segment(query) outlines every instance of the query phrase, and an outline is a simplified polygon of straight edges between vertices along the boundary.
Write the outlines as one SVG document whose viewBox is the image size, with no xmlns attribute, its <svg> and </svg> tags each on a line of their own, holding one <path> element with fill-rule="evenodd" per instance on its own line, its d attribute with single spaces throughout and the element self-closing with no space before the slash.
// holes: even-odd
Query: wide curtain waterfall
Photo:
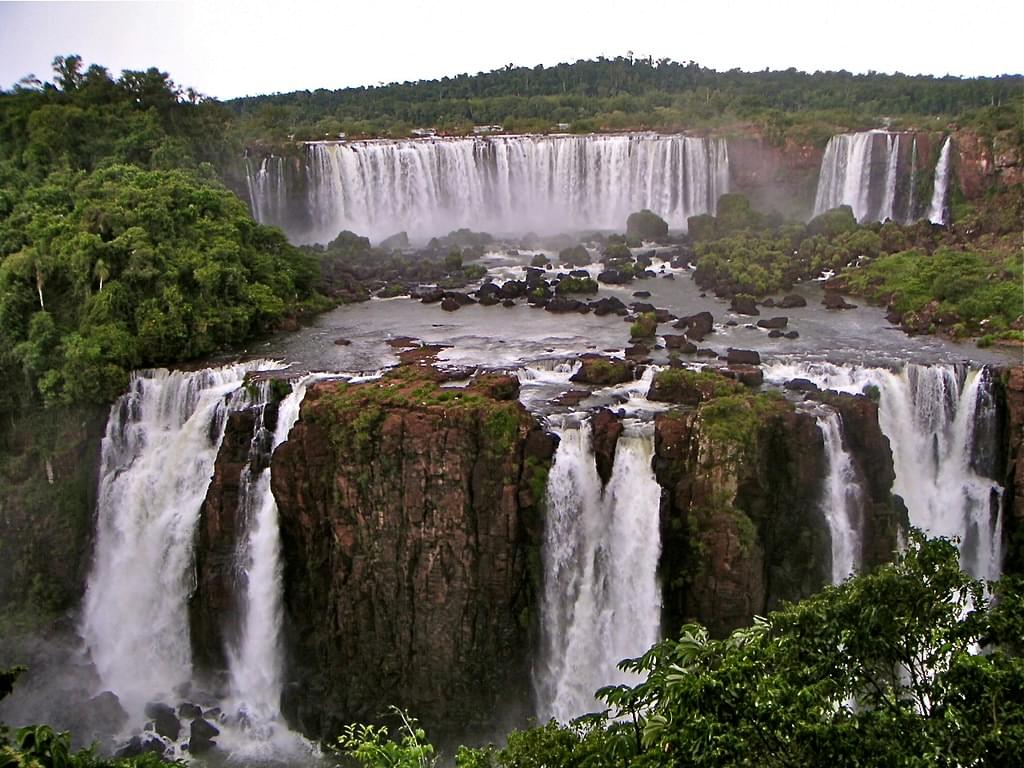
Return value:
<svg viewBox="0 0 1024 768">
<path fill-rule="evenodd" d="M 623 229 L 629 213 L 647 207 L 665 218 L 674 229 L 686 228 L 687 217 L 714 211 L 719 196 L 729 190 L 728 150 L 725 140 L 674 135 L 624 134 L 579 136 L 508 136 L 476 138 L 309 143 L 302 158 L 263 157 L 249 159 L 248 178 L 252 207 L 258 221 L 282 227 L 293 241 L 326 243 L 346 228 L 376 241 L 402 230 L 421 240 L 462 227 L 499 233 L 549 233 L 588 229 Z"/>
<path fill-rule="evenodd" d="M 880 427 L 890 442 L 896 475 L 892 491 L 902 497 L 907 507 L 911 524 L 931 536 L 956 537 L 960 542 L 962 564 L 974 577 L 996 579 L 1001 572 L 1002 530 L 1000 510 L 1003 491 L 989 445 L 998 432 L 993 384 L 988 370 L 949 365 L 908 365 L 897 371 L 880 368 L 810 363 L 791 364 L 779 363 L 766 367 L 766 379 L 777 382 L 798 377 L 809 379 L 821 387 L 851 393 L 878 392 Z"/>
<path fill-rule="evenodd" d="M 656 574 L 660 549 L 659 515 L 660 489 L 652 470 L 653 434 L 625 432 L 619 439 L 609 484 L 603 488 L 596 467 L 588 423 L 559 430 L 560 441 L 549 477 L 547 493 L 547 518 L 543 549 L 542 643 L 535 671 L 538 716 L 543 720 L 553 717 L 564 722 L 600 707 L 593 694 L 602 685 L 637 681 L 615 668 L 620 660 L 640 655 L 660 639 L 661 593 Z"/>
<path fill-rule="evenodd" d="M 230 688 L 220 705 L 228 717 L 220 741 L 236 755 L 278 753 L 281 748 L 295 749 L 300 740 L 278 721 L 281 692 L 281 566 L 276 504 L 270 490 L 269 455 L 287 436 L 296 419 L 309 377 L 302 380 L 277 405 L 276 427 L 268 430 L 263 420 L 271 388 L 267 380 L 245 385 L 246 374 L 280 366 L 262 361 L 194 372 L 144 371 L 135 375 L 130 388 L 112 407 L 102 448 L 94 563 L 88 582 L 81 631 L 103 687 L 114 692 L 134 723 L 138 723 L 145 705 L 153 700 L 175 704 L 185 697 L 193 676 L 187 602 L 196 586 L 194 544 L 199 514 L 208 489 L 229 412 L 247 408 L 259 410 L 247 464 L 243 469 L 238 515 L 242 522 L 234 569 L 239 576 L 240 631 L 226 649 Z"/>
<path fill-rule="evenodd" d="M 923 217 L 940 224 L 945 222 L 945 204 L 950 173 L 951 138 L 946 137 L 934 169 L 931 203 L 926 210 L 916 190 L 918 171 L 918 139 L 916 134 L 874 131 L 836 135 L 829 140 L 821 164 L 815 198 L 814 216 L 841 205 L 850 205 L 858 222 L 893 220 L 905 224 Z"/>
</svg>

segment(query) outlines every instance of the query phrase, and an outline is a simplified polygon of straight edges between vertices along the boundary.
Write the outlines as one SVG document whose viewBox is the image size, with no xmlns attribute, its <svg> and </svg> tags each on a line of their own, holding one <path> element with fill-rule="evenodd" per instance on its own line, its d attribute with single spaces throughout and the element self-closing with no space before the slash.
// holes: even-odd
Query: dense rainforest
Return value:
<svg viewBox="0 0 1024 768">
<path fill-rule="evenodd" d="M 322 139 L 339 135 L 404 137 L 414 128 L 433 128 L 455 135 L 471 132 L 473 125 L 501 125 L 507 132 L 544 132 L 562 129 L 580 133 L 626 129 L 693 130 L 753 123 L 771 140 L 780 142 L 788 136 L 822 141 L 838 130 L 874 127 L 881 117 L 890 117 L 894 124 L 941 127 L 953 118 L 991 130 L 1021 125 L 1022 77 L 1016 74 L 972 79 L 875 73 L 772 71 L 759 72 L 717 71 L 686 62 L 628 56 L 530 68 L 510 65 L 496 71 L 431 80 L 335 90 L 322 89 L 242 98 L 226 102 L 226 106 L 241 119 L 240 128 L 246 137 L 279 140 L 291 135 L 298 139 Z"/>
</svg>

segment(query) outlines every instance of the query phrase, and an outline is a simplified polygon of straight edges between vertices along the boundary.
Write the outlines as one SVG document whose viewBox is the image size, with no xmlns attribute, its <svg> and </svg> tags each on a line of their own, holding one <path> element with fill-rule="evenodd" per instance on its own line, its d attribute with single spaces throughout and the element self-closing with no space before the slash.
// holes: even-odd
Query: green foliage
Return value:
<svg viewBox="0 0 1024 768">
<path fill-rule="evenodd" d="M 733 446 L 742 451 L 750 450 L 756 445 L 758 432 L 765 424 L 767 419 L 781 408 L 785 401 L 776 390 L 762 393 L 741 392 L 717 397 L 701 405 L 698 413 L 701 429 L 716 443 Z"/>
<path fill-rule="evenodd" d="M 771 143 L 781 144 L 788 138 L 822 144 L 833 132 L 870 127 L 880 114 L 920 120 L 920 116 L 969 114 L 978 125 L 1015 125 L 1021 82 L 1020 76 L 969 79 L 840 72 L 805 73 L 796 71 L 720 72 L 689 62 L 621 56 L 534 67 L 511 66 L 481 74 L 331 91 L 303 91 L 233 100 L 226 105 L 239 117 L 238 132 L 247 138 L 293 135 L 298 139 L 322 139 L 325 132 L 346 131 L 350 136 L 391 135 L 413 126 L 433 127 L 450 134 L 468 134 L 474 124 L 500 124 L 508 131 L 547 132 L 566 122 L 573 133 L 607 130 L 644 129 L 667 131 L 691 130 L 740 123 L 757 124 Z"/>
<path fill-rule="evenodd" d="M 559 262 L 564 265 L 581 267 L 587 265 L 591 262 L 591 258 L 586 248 L 582 245 L 577 245 L 572 247 L 563 249 L 559 253 Z"/>
<path fill-rule="evenodd" d="M 631 339 L 650 339 L 654 338 L 657 327 L 657 320 L 655 314 L 651 312 L 641 314 L 631 326 L 630 331 Z"/>
<path fill-rule="evenodd" d="M 20 231 L 20 247 L 0 260 L 0 340 L 13 351 L 7 373 L 28 381 L 47 404 L 104 403 L 124 389 L 132 367 L 192 359 L 237 344 L 274 327 L 285 314 L 294 313 L 312 296 L 317 267 L 287 243 L 280 232 L 253 223 L 244 205 L 226 189 L 186 171 L 148 171 L 129 165 L 112 165 L 88 174 L 52 175 L 44 185 L 15 204 L 9 216 L 0 222 L 0 241 L 13 242 Z"/>
<path fill-rule="evenodd" d="M 335 747 L 338 752 L 353 759 L 364 768 L 429 768 L 436 764 L 437 759 L 433 745 L 428 742 L 424 730 L 402 710 L 392 707 L 392 711 L 402 719 L 397 741 L 389 737 L 388 727 L 359 724 L 348 724 L 338 738 Z"/>
<path fill-rule="evenodd" d="M 557 295 L 580 294 L 590 294 L 597 293 L 599 287 L 597 281 L 588 277 L 566 277 L 559 280 L 555 288 Z"/>
<path fill-rule="evenodd" d="M 666 237 L 668 233 L 668 223 L 655 213 L 647 209 L 630 214 L 627 219 L 626 230 L 627 238 L 635 238 L 639 240 L 658 240 Z"/>
</svg>

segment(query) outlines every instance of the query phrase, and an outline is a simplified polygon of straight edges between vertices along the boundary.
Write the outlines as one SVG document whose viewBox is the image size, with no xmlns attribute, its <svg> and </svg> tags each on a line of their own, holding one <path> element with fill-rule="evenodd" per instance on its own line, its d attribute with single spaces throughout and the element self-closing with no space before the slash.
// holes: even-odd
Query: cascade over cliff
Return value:
<svg viewBox="0 0 1024 768">
<path fill-rule="evenodd" d="M 795 409 L 792 403 L 770 394 L 726 393 L 724 383 L 717 392 L 693 392 L 697 407 L 677 408 L 658 415 L 655 424 L 655 471 L 663 489 L 663 569 L 666 630 L 670 632 L 686 621 L 700 621 L 719 637 L 776 607 L 782 600 L 795 601 L 816 591 L 831 580 L 830 534 L 820 507 L 826 464 L 822 434 L 813 415 Z M 863 512 L 867 537 L 863 564 L 869 566 L 887 558 L 896 547 L 901 505 L 891 494 L 892 458 L 869 402 L 836 396 L 835 405 L 852 429 L 863 428 L 867 433 L 850 446 L 862 472 L 876 471 Z"/>
<path fill-rule="evenodd" d="M 310 387 L 297 424 L 273 458 L 272 488 L 279 507 L 284 566 L 285 637 L 288 654 L 283 710 L 293 725 L 310 734 L 333 734 L 344 722 L 376 720 L 388 703 L 408 709 L 427 724 L 451 728 L 490 727 L 503 712 L 522 717 L 529 702 L 530 627 L 536 592 L 531 562 L 538 547 L 537 509 L 554 445 L 517 401 L 518 383 L 512 376 L 482 376 L 467 388 L 441 389 L 425 371 L 404 366 L 376 381 L 359 384 L 321 383 Z"/>
</svg>

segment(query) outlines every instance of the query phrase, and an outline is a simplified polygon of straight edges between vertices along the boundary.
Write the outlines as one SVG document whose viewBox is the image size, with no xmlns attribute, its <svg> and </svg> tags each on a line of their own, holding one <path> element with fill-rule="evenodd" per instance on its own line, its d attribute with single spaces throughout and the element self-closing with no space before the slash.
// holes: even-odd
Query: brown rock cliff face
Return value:
<svg viewBox="0 0 1024 768">
<path fill-rule="evenodd" d="M 821 435 L 812 416 L 794 411 L 792 405 L 780 399 L 740 395 L 719 399 L 696 409 L 670 411 L 657 417 L 655 427 L 655 471 L 663 489 L 663 574 L 666 628 L 671 635 L 685 621 L 703 622 L 715 636 L 722 636 L 776 606 L 780 600 L 796 600 L 819 589 L 829 580 L 829 534 L 818 508 L 825 465 Z M 725 412 L 744 412 L 736 422 L 725 419 Z"/>
<path fill-rule="evenodd" d="M 390 704 L 406 708 L 438 733 L 455 733 L 494 726 L 495 716 L 524 713 L 528 705 L 531 612 L 535 601 L 530 561 L 538 552 L 529 532 L 539 528 L 536 506 L 541 497 L 554 445 L 516 401 L 492 399 L 516 395 L 517 388 L 509 377 L 492 377 L 465 390 L 442 390 L 406 368 L 380 381 L 357 385 L 322 383 L 311 388 L 303 404 L 300 419 L 273 458 L 273 490 L 279 506 L 283 553 L 288 666 L 284 710 L 290 721 L 308 734 L 333 734 L 345 721 L 377 721 Z"/>
<path fill-rule="evenodd" d="M 819 171 L 825 147 L 801 143 L 787 139 L 782 146 L 773 145 L 760 136 L 753 135 L 728 139 L 731 189 L 747 196 L 755 208 L 765 211 L 772 210 L 801 219 L 809 219 L 812 212 Z"/>
</svg>

